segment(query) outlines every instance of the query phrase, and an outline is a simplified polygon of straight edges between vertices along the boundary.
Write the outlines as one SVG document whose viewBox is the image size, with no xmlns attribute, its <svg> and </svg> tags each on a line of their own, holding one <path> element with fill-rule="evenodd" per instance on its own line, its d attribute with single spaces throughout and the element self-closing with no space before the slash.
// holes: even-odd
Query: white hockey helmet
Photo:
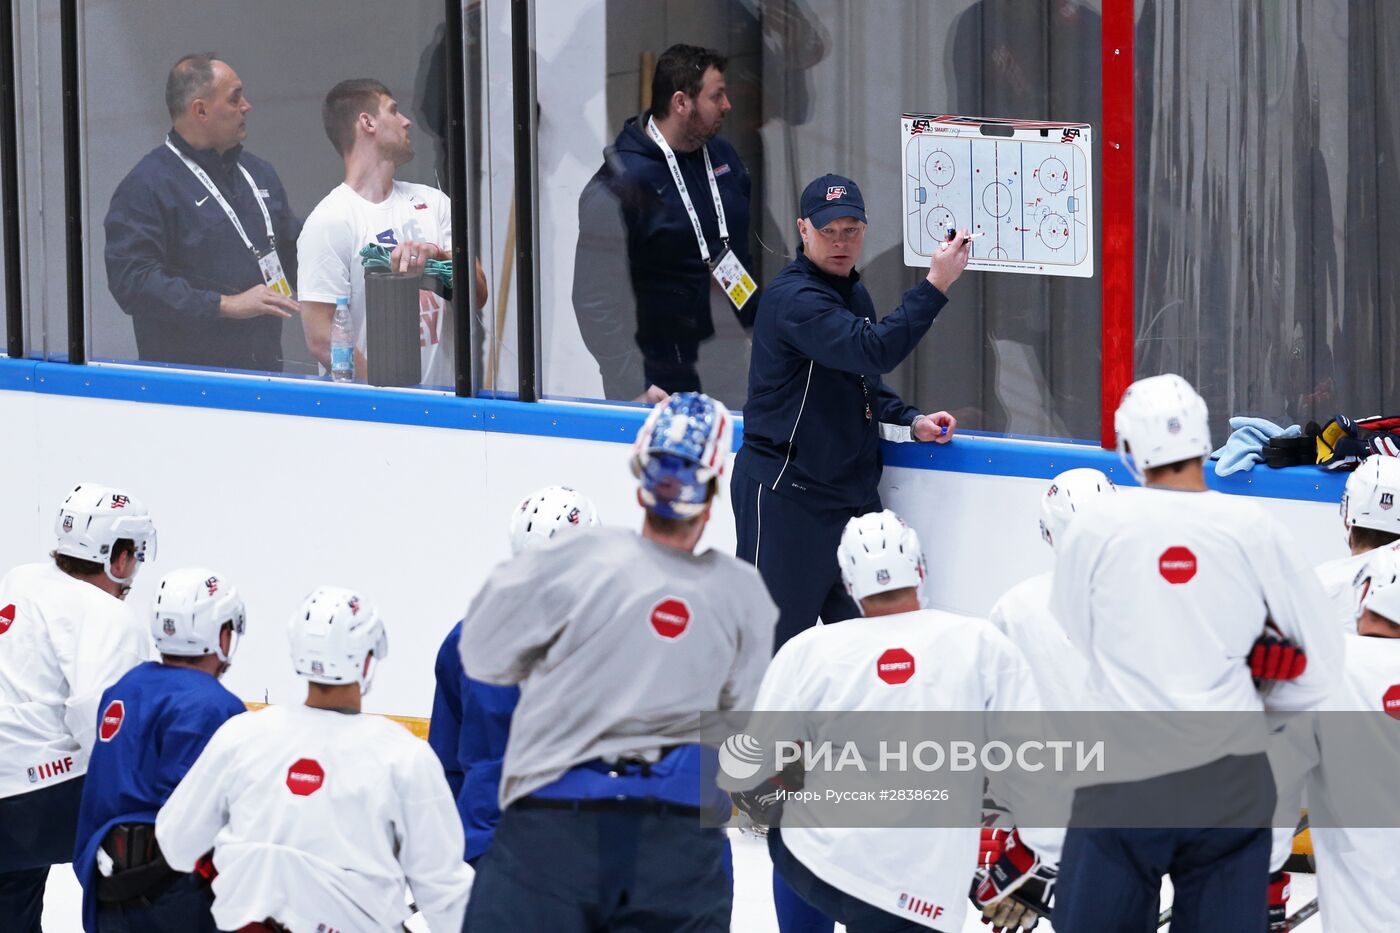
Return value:
<svg viewBox="0 0 1400 933">
<path fill-rule="evenodd" d="M 512 516 L 509 532 L 512 554 L 518 554 L 530 547 L 541 545 L 555 538 L 586 527 L 596 527 L 600 524 L 595 507 L 587 497 L 568 486 L 552 485 L 536 491 L 521 502 Z"/>
<path fill-rule="evenodd" d="M 888 591 L 920 586 L 925 576 L 925 564 L 917 534 L 892 511 L 887 509 L 850 519 L 843 532 L 837 555 L 843 581 L 849 594 L 858 602 L 869 596 Z"/>
<path fill-rule="evenodd" d="M 1212 450 L 1209 433 L 1207 404 L 1185 379 L 1175 374 L 1164 374 L 1135 381 L 1125 392 L 1115 415 L 1118 454 L 1133 477 L 1142 484 L 1146 470 L 1190 459 L 1207 457 Z"/>
<path fill-rule="evenodd" d="M 639 493 L 644 508 L 663 517 L 685 519 L 699 515 L 709 501 L 708 492 L 710 481 L 722 478 L 731 452 L 734 421 L 724 404 L 696 391 L 676 394 L 655 406 L 640 431 L 634 444 L 631 464 L 633 473 L 640 481 Z"/>
<path fill-rule="evenodd" d="M 1357 579 L 1357 593 L 1359 600 L 1357 615 L 1368 609 L 1389 621 L 1400 625 L 1400 555 L 1394 546 L 1386 546 L 1374 550 Z"/>
<path fill-rule="evenodd" d="M 1379 455 L 1373 455 L 1363 460 L 1347 479 L 1340 505 L 1341 514 L 1346 528 L 1359 527 L 1400 534 L 1400 508 L 1397 499 L 1400 495 L 1400 459 Z"/>
<path fill-rule="evenodd" d="M 156 530 L 147 508 L 137 499 L 117 489 L 95 483 L 82 483 L 75 487 L 64 500 L 55 522 L 56 545 L 55 553 L 99 564 L 113 582 L 129 586 L 135 575 L 118 579 L 112 572 L 113 549 L 119 540 L 130 539 L 135 543 L 136 569 L 143 563 L 155 561 L 156 552 Z"/>
<path fill-rule="evenodd" d="M 151 633 L 158 652 L 162 655 L 192 657 L 214 654 L 224 664 L 230 661 L 245 630 L 246 616 L 244 602 L 234 586 L 223 576 L 207 568 L 184 568 L 167 573 L 161 580 L 152 605 Z M 231 625 L 232 633 L 229 650 L 225 654 L 220 643 L 220 634 L 225 625 Z"/>
<path fill-rule="evenodd" d="M 1078 509 L 1082 509 L 1087 502 L 1101 495 L 1115 493 L 1117 489 L 1103 472 L 1091 468 L 1076 468 L 1059 473 L 1051 483 L 1041 501 L 1040 531 L 1044 541 L 1053 547 Z"/>
<path fill-rule="evenodd" d="M 374 606 L 355 591 L 347 588 L 322 586 L 311 593 L 290 621 L 289 634 L 293 663 L 297 673 L 313 683 L 328 685 L 359 683 L 362 695 L 368 692 L 376 666 L 388 653 L 385 630 Z"/>
</svg>

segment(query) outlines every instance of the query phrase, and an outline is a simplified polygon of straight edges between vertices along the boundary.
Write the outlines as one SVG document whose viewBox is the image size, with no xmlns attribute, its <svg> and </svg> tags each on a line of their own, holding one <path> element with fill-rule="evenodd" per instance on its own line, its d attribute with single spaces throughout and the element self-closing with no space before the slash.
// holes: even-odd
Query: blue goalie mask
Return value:
<svg viewBox="0 0 1400 933">
<path fill-rule="evenodd" d="M 703 394 L 691 392 L 677 394 L 654 408 L 638 435 L 633 451 L 632 471 L 639 478 L 641 499 L 645 509 L 667 518 L 686 519 L 701 514 L 708 500 L 709 481 L 722 478 L 731 451 L 733 424 L 729 411 L 723 404 Z"/>
</svg>

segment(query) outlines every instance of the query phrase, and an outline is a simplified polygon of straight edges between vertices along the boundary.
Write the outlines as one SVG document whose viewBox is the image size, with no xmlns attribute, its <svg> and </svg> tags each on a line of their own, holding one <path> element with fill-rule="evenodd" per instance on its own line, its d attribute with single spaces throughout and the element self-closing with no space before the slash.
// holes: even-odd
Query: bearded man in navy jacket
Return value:
<svg viewBox="0 0 1400 933">
<path fill-rule="evenodd" d="M 285 190 L 272 165 L 243 150 L 250 104 L 237 73 L 212 53 L 184 56 L 170 69 L 165 99 L 173 124 L 164 141 L 141 160 L 116 188 L 104 224 L 109 288 L 122 310 L 132 317 L 140 360 L 279 372 L 283 369 L 281 343 L 283 321 L 300 312 L 293 295 L 296 281 L 296 243 L 302 222 L 291 211 Z"/>
</svg>

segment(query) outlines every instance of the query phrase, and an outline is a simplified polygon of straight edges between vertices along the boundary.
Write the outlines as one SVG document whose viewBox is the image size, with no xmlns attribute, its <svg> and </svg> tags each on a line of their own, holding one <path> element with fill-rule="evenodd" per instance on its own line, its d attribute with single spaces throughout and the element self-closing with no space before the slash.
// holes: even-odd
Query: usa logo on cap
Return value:
<svg viewBox="0 0 1400 933">
<path fill-rule="evenodd" d="M 846 196 L 847 190 L 845 186 L 841 185 L 827 187 L 826 201 L 832 201 Z"/>
</svg>

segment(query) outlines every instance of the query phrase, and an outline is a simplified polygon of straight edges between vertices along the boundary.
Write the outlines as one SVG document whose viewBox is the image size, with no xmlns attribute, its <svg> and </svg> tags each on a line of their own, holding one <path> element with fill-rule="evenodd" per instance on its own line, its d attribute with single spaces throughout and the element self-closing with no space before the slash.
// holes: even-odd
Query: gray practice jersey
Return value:
<svg viewBox="0 0 1400 933">
<path fill-rule="evenodd" d="M 778 611 L 755 569 L 732 556 L 709 550 L 697 556 L 658 544 L 629 531 L 602 528 L 572 535 L 557 544 L 528 550 L 498 567 L 472 603 L 464 620 L 459 650 L 469 677 L 492 684 L 521 684 L 521 698 L 513 716 L 501 783 L 501 807 L 551 782 L 573 766 L 597 758 L 607 759 L 697 740 L 705 716 L 719 710 L 751 708 L 771 654 Z"/>
</svg>

